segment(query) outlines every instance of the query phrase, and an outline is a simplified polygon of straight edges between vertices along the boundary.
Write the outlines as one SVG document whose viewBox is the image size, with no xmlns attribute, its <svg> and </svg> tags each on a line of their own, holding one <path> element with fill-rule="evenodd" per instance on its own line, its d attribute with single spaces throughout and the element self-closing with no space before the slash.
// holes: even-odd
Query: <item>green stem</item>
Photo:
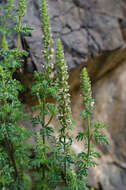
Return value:
<svg viewBox="0 0 126 190">
<path fill-rule="evenodd" d="M 54 114 L 52 114 L 49 120 L 45 126 L 46 127 L 50 124 L 53 118 Z"/>
<path fill-rule="evenodd" d="M 2 48 L 6 50 L 7 48 L 8 50 L 8 43 L 6 38 L 6 34 L 4 33 L 2 33 L 0 45 L 0 48 Z M 3 28 L 6 28 L 7 27 L 8 17 L 6 17 L 5 24 L 4 22 Z"/>
<path fill-rule="evenodd" d="M 43 98 L 43 102 L 42 102 L 40 97 L 39 94 L 37 95 L 38 99 L 39 105 L 42 105 L 42 127 L 46 127 L 48 125 L 46 124 L 45 123 L 45 112 L 44 114 L 45 108 L 45 101 L 46 103 L 45 98 Z M 45 135 L 43 133 L 43 144 L 45 144 Z"/>
<path fill-rule="evenodd" d="M 42 110 L 43 108 L 42 112 L 43 110 L 42 119 L 42 127 L 45 128 L 45 112 L 44 114 L 45 108 L 45 97 L 43 100 L 43 106 Z M 43 134 L 42 138 L 43 140 L 43 144 L 45 148 L 45 135 L 45 134 Z M 43 166 L 43 172 L 42 170 L 43 174 L 43 179 L 45 179 L 45 166 Z M 45 156 L 46 154 L 46 152 L 44 147 L 44 151 L 43 149 L 44 153 Z"/>
<path fill-rule="evenodd" d="M 42 124 L 43 126 L 41 127 L 45 128 L 46 127 L 45 122 L 45 112 L 44 114 L 45 108 L 45 98 L 43 98 L 43 105 L 42 110 L 43 108 L 42 120 Z M 43 143 L 45 146 L 45 134 L 43 134 Z"/>
<path fill-rule="evenodd" d="M 65 184 L 67 184 L 67 175 L 66 177 L 67 173 L 67 168 L 66 155 L 66 137 L 64 135 L 64 153 L 65 157 L 64 164 L 64 174 Z"/>
<path fill-rule="evenodd" d="M 8 45 L 5 34 L 2 34 L 0 45 L 0 48 L 7 49 L 8 49 Z"/>
<path fill-rule="evenodd" d="M 19 16 L 18 31 L 17 38 L 17 49 L 20 49 L 20 37 L 21 25 L 21 16 Z"/>
<path fill-rule="evenodd" d="M 87 155 L 89 159 L 91 149 L 90 151 L 91 142 L 90 144 L 91 138 L 90 139 L 91 135 L 91 131 L 90 130 L 91 126 L 90 122 L 90 118 L 89 115 L 87 119 L 88 125 L 88 151 Z"/>
<path fill-rule="evenodd" d="M 42 127 L 46 127 L 48 125 L 45 125 L 45 115 L 44 110 L 45 112 L 45 104 L 46 102 L 45 98 L 43 98 L 43 102 L 42 102 L 40 97 L 38 93 L 38 96 L 37 94 L 39 105 L 42 105 Z M 44 165 L 42 169 L 43 179 L 45 179 L 45 167 Z M 42 135 L 43 145 L 45 145 L 45 134 Z M 45 149 L 43 150 L 44 156 L 46 154 Z"/>
<path fill-rule="evenodd" d="M 93 186 L 92 188 L 91 186 L 89 190 L 94 190 Z"/>
</svg>

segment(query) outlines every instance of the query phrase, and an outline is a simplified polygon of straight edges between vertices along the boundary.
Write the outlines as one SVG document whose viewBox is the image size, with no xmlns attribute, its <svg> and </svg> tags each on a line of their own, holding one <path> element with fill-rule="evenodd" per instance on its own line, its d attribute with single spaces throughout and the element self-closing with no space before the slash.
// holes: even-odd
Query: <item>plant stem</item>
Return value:
<svg viewBox="0 0 126 190">
<path fill-rule="evenodd" d="M 42 110 L 43 108 L 42 112 L 43 110 L 42 119 L 42 124 L 43 126 L 41 127 L 45 128 L 45 112 L 44 114 L 45 108 L 45 96 L 43 99 L 43 106 Z M 45 135 L 44 133 L 42 137 L 43 141 L 43 145 L 45 146 Z M 43 167 L 43 180 L 45 177 L 45 167 Z M 44 152 L 44 156 L 46 153 L 45 148 L 44 146 L 44 151 L 43 149 Z"/>
<path fill-rule="evenodd" d="M 93 186 L 92 188 L 91 186 L 89 190 L 94 190 Z"/>
<path fill-rule="evenodd" d="M 50 124 L 54 116 L 54 114 L 52 114 L 49 120 L 45 126 L 46 127 Z"/>
<path fill-rule="evenodd" d="M 88 151 L 87 155 L 89 159 L 90 153 L 90 143 L 91 137 L 90 139 L 91 134 L 90 127 L 91 127 L 90 122 L 90 117 L 88 115 L 87 119 L 88 125 Z"/>
<path fill-rule="evenodd" d="M 2 34 L 1 38 L 0 47 L 1 48 L 8 49 L 8 45 L 5 34 Z"/>
<path fill-rule="evenodd" d="M 17 49 L 20 49 L 20 37 L 21 25 L 21 16 L 19 16 L 18 31 L 17 38 Z"/>
<path fill-rule="evenodd" d="M 43 98 L 43 102 L 42 102 L 40 97 L 39 94 L 37 96 L 39 104 L 40 105 L 42 105 L 42 128 L 46 127 L 48 125 L 45 125 L 45 115 L 44 110 L 45 112 L 45 106 L 46 100 L 45 102 L 45 97 Z M 43 175 L 43 180 L 45 177 L 45 168 L 43 165 L 42 171 Z M 45 134 L 42 135 L 43 145 L 45 145 Z M 44 155 L 46 154 L 45 149 L 45 147 L 43 151 Z"/>
<path fill-rule="evenodd" d="M 66 137 L 64 135 L 64 153 L 65 157 L 64 164 L 64 174 L 65 184 L 67 184 L 67 177 L 66 179 L 67 175 L 66 177 L 67 173 L 67 168 L 66 155 Z"/>
<path fill-rule="evenodd" d="M 42 120 L 42 124 L 43 126 L 41 127 L 45 128 L 46 127 L 45 122 L 45 112 L 44 114 L 45 108 L 45 96 L 43 99 L 43 105 L 42 110 L 43 108 Z M 45 146 L 45 134 L 43 134 L 43 143 Z"/>
</svg>

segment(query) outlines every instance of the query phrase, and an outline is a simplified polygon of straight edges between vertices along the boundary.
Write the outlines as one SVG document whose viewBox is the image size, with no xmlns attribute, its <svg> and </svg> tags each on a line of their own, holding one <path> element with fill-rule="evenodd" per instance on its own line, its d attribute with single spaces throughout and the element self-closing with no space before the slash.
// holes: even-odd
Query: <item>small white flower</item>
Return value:
<svg viewBox="0 0 126 190">
<path fill-rule="evenodd" d="M 52 55 L 54 52 L 54 48 L 51 48 Z"/>
<path fill-rule="evenodd" d="M 91 107 L 93 107 L 95 102 L 93 100 L 91 103 Z"/>
</svg>

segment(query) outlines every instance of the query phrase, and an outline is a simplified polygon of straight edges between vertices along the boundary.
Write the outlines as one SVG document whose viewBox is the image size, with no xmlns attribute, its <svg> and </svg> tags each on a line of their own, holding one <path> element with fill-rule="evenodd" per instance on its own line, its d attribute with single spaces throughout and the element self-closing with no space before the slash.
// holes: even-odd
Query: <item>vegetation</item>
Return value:
<svg viewBox="0 0 126 190">
<path fill-rule="evenodd" d="M 27 55 L 27 51 L 21 50 L 20 43 L 21 32 L 27 33 L 31 28 L 22 25 L 22 19 L 25 15 L 26 9 L 26 0 L 19 0 L 16 10 L 13 5 L 13 0 L 8 0 L 8 4 L 4 6 L 3 15 L 0 19 L 0 31 L 1 35 L 0 50 L 0 189 L 5 190 L 53 190 L 59 187 L 63 190 L 84 190 L 88 189 L 87 185 L 88 169 L 97 165 L 95 164 L 94 158 L 99 156 L 99 152 L 95 152 L 94 146 L 96 142 L 101 143 L 108 144 L 105 135 L 99 131 L 107 126 L 97 121 L 92 121 L 91 117 L 94 105 L 91 92 L 91 85 L 86 68 L 83 68 L 81 75 L 81 85 L 84 110 L 81 111 L 82 118 L 87 124 L 87 128 L 84 132 L 80 132 L 76 137 L 77 141 L 85 141 L 84 151 L 76 155 L 72 150 L 73 138 L 70 133 L 73 127 L 72 115 L 70 105 L 70 100 L 68 80 L 69 75 L 64 57 L 64 53 L 60 39 L 57 40 L 56 48 L 56 52 L 53 51 L 52 44 L 53 43 L 49 18 L 48 8 L 46 0 L 41 0 L 41 13 L 43 40 L 42 38 L 44 63 L 42 66 L 43 73 L 34 72 L 34 81 L 31 86 L 32 95 L 37 98 L 37 105 L 32 106 L 30 110 L 38 110 L 38 114 L 33 117 L 24 114 L 23 110 L 24 106 L 21 102 L 19 96 L 20 91 L 25 90 L 19 81 L 14 78 L 14 73 L 19 72 L 22 62 L 22 57 Z M 31 117 L 32 119 L 33 126 L 40 125 L 41 127 L 38 133 L 29 130 L 19 124 L 24 117 Z M 9 49 L 8 35 L 15 31 L 17 32 L 17 47 L 13 49 Z M 55 135 L 55 131 L 51 124 L 54 117 L 58 117 L 59 122 L 58 136 Z M 8 22 L 13 19 L 16 24 L 13 28 L 8 28 Z M 35 144 L 30 144 L 28 140 L 31 137 L 36 139 Z M 55 55 L 55 64 L 52 63 L 53 59 Z"/>
</svg>

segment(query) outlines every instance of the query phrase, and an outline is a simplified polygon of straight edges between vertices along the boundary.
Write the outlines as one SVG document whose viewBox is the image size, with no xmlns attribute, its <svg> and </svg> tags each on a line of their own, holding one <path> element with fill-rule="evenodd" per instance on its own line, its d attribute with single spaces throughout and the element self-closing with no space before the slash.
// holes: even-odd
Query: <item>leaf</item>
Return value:
<svg viewBox="0 0 126 190">
<path fill-rule="evenodd" d="M 109 145 L 109 144 L 105 135 L 99 132 L 98 129 L 96 129 L 93 131 L 93 135 L 95 142 L 97 142 L 101 144 Z"/>
<path fill-rule="evenodd" d="M 34 116 L 32 119 L 32 122 L 34 126 L 37 125 L 41 124 L 41 121 L 39 115 L 38 116 Z"/>
<path fill-rule="evenodd" d="M 87 139 L 88 135 L 88 130 L 83 131 L 85 132 L 80 132 L 77 136 L 76 138 L 78 142 L 80 139 L 81 141 L 85 139 Z"/>
<path fill-rule="evenodd" d="M 93 121 L 92 123 L 92 127 L 96 129 L 103 129 L 109 126 L 107 126 L 107 125 L 102 123 L 99 121 Z"/>
<path fill-rule="evenodd" d="M 48 127 L 42 127 L 44 128 L 40 129 L 40 134 L 43 135 L 47 136 L 48 137 L 52 135 L 53 132 L 54 134 L 54 131 L 52 127 L 46 126 Z"/>
</svg>

